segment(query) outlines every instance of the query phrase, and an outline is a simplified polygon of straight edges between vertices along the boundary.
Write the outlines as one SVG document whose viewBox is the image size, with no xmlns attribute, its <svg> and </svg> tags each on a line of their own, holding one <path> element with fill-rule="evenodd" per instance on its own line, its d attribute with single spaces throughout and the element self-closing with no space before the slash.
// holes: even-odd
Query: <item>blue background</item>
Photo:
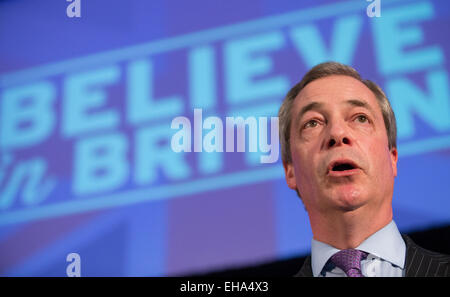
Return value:
<svg viewBox="0 0 450 297">
<path fill-rule="evenodd" d="M 449 181 L 450 149 L 449 33 L 450 29 L 450 5 L 448 1 L 381 0 L 381 18 L 371 18 L 365 13 L 370 2 L 361 0 L 345 1 L 156 1 L 81 0 L 81 16 L 71 18 L 65 13 L 69 2 L 61 0 L 0 0 L 0 276 L 66 276 L 67 254 L 75 252 L 81 256 L 81 276 L 165 276 L 184 275 L 249 265 L 288 258 L 308 253 L 312 236 L 307 215 L 300 200 L 286 185 L 280 159 L 274 164 L 259 164 L 259 153 L 174 153 L 170 148 L 172 118 L 185 116 L 193 120 L 193 108 L 202 108 L 204 117 L 216 116 L 224 120 L 226 116 L 275 116 L 286 92 L 315 64 L 330 59 L 353 65 L 361 74 L 383 86 L 397 116 L 399 160 L 393 203 L 395 220 L 402 233 L 450 223 Z"/>
</svg>

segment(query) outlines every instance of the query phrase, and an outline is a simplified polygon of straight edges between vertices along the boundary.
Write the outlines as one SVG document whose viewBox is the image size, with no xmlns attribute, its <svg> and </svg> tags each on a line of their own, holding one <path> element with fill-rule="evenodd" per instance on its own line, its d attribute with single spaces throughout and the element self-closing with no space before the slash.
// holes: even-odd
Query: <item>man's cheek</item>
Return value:
<svg viewBox="0 0 450 297">
<path fill-rule="evenodd" d="M 373 137 L 370 139 L 372 140 L 367 142 L 367 152 L 370 154 L 375 154 L 373 155 L 376 159 L 378 155 L 378 158 L 381 157 L 380 154 L 385 154 L 388 147 L 387 143 L 383 137 Z"/>
<path fill-rule="evenodd" d="M 372 151 L 371 150 L 367 158 L 370 158 L 371 167 L 375 169 L 376 172 L 372 172 L 377 176 L 380 176 L 381 178 L 385 178 L 389 176 L 393 169 L 392 166 L 392 162 L 389 151 L 387 147 L 380 147 L 380 145 L 375 146 L 374 144 Z"/>
</svg>

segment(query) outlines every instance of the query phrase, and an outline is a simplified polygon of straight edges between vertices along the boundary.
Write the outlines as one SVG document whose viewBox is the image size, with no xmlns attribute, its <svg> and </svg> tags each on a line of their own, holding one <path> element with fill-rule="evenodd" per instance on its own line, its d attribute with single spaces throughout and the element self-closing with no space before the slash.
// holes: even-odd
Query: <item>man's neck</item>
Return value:
<svg viewBox="0 0 450 297">
<path fill-rule="evenodd" d="M 392 208 L 391 207 L 375 212 L 365 213 L 363 208 L 352 211 L 342 212 L 337 212 L 332 215 L 326 215 L 328 216 L 310 214 L 310 221 L 314 239 L 328 244 L 338 249 L 344 249 L 355 248 L 361 244 L 366 239 L 392 221 Z"/>
</svg>

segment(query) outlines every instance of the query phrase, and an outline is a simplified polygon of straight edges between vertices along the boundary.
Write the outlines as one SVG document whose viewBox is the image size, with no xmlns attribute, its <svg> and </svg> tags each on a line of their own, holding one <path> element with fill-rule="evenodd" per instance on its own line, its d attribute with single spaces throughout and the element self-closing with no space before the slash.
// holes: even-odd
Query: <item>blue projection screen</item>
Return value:
<svg viewBox="0 0 450 297">
<path fill-rule="evenodd" d="M 225 151 L 225 123 L 227 117 L 274 118 L 286 93 L 313 65 L 330 60 L 352 65 L 365 77 L 383 86 L 396 114 L 398 127 L 399 169 L 393 200 L 394 218 L 402 233 L 450 223 L 450 114 L 449 65 L 450 1 L 381 0 L 379 17 L 368 14 L 369 1 L 235 1 L 202 0 L 190 1 L 122 1 L 8 0 L 0 3 L 0 276 L 66 276 L 67 256 L 76 252 L 81 258 L 81 276 L 164 276 L 187 275 L 284 259 L 308 253 L 312 236 L 307 215 L 299 198 L 286 185 L 280 156 L 276 155 L 276 162 L 261 162 L 267 151 L 250 152 L 251 142 L 247 132 L 243 151 Z M 213 117 L 223 124 L 223 151 L 212 151 L 192 139 L 192 152 L 174 152 L 172 142 L 177 131 L 171 124 L 176 117 L 183 117 L 191 123 L 193 136 L 207 138 L 213 127 L 195 117 L 195 110 L 205 119 Z M 272 118 L 265 127 L 270 139 Z"/>
</svg>

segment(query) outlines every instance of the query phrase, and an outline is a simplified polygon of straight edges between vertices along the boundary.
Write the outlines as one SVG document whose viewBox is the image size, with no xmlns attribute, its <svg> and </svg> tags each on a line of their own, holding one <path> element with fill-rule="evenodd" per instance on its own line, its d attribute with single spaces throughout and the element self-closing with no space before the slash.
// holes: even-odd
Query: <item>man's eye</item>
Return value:
<svg viewBox="0 0 450 297">
<path fill-rule="evenodd" d="M 317 120 L 311 120 L 307 122 L 304 126 L 304 128 L 313 128 L 317 126 L 319 125 L 317 124 L 319 124 Z"/>
<path fill-rule="evenodd" d="M 356 119 L 357 121 L 361 123 L 365 123 L 368 122 L 368 118 L 364 115 L 358 115 Z"/>
</svg>

